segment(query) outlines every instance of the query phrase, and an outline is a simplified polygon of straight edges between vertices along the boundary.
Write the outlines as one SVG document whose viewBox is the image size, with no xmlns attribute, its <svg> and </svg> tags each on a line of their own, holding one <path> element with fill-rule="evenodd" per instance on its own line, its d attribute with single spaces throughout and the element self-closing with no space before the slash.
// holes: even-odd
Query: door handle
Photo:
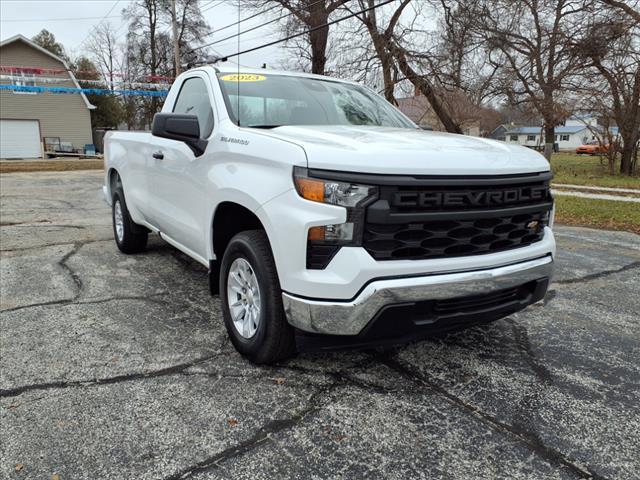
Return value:
<svg viewBox="0 0 640 480">
<path fill-rule="evenodd" d="M 160 160 L 161 160 L 165 157 L 164 156 L 162 151 L 157 151 L 152 154 L 153 158 Z"/>
</svg>

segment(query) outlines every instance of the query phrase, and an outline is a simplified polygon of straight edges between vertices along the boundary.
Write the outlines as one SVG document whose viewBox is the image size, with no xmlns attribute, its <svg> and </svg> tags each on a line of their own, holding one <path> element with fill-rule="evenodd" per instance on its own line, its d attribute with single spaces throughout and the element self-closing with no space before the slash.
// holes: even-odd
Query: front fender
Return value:
<svg viewBox="0 0 640 480">
<path fill-rule="evenodd" d="M 224 203 L 235 203 L 245 208 L 255 214 L 266 230 L 265 213 L 260 211 L 261 207 L 270 200 L 288 191 L 293 189 L 292 172 L 292 166 L 287 164 L 257 165 L 242 164 L 236 161 L 231 164 L 218 164 L 210 170 L 210 181 L 214 184 L 213 193 L 209 203 L 212 207 L 209 213 L 206 236 L 207 254 L 208 259 L 212 260 L 216 259 L 213 249 L 213 238 L 215 234 L 213 224 L 218 207 Z M 268 230 L 266 235 L 271 236 Z"/>
</svg>

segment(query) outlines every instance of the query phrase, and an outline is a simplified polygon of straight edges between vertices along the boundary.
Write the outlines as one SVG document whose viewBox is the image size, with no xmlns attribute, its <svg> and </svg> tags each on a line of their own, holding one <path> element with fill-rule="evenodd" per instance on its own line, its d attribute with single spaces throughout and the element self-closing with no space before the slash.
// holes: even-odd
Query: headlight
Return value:
<svg viewBox="0 0 640 480">
<path fill-rule="evenodd" d="M 294 168 L 294 182 L 297 190 L 300 196 L 308 200 L 340 206 L 356 208 L 362 205 L 368 200 L 377 195 L 377 188 L 372 186 L 320 179 L 307 176 L 306 169 Z"/>
<path fill-rule="evenodd" d="M 307 169 L 298 167 L 294 167 L 293 177 L 296 190 L 301 197 L 311 201 L 345 207 L 346 211 L 346 222 L 341 224 L 330 224 L 310 227 L 307 236 L 307 269 L 324 269 L 342 246 L 357 246 L 362 244 L 364 226 L 365 208 L 378 197 L 378 188 L 374 186 L 359 184 L 337 180 L 327 179 L 309 176 Z"/>
</svg>

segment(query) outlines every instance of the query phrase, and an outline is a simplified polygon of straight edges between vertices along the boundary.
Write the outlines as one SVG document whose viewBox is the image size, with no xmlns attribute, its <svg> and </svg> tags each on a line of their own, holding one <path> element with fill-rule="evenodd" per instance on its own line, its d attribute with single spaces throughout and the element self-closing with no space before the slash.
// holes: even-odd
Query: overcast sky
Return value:
<svg viewBox="0 0 640 480">
<path fill-rule="evenodd" d="M 127 27 L 120 13 L 133 0 L 0 0 L 0 39 L 4 39 L 20 33 L 30 39 L 44 28 L 50 31 L 72 56 L 86 53 L 82 45 L 103 17 L 108 16 L 103 21 L 112 23 L 117 30 L 117 34 L 123 42 Z M 236 33 L 238 27 L 233 27 L 215 34 L 215 30 L 238 20 L 238 12 L 230 0 L 200 0 L 203 15 L 214 32 L 206 38 L 207 43 Z M 281 51 L 275 45 L 240 57 L 240 63 L 247 66 L 259 67 L 266 62 L 271 68 L 281 57 Z M 280 34 L 270 25 L 241 36 L 241 50 L 262 44 L 278 38 Z M 213 47 L 222 54 L 231 54 L 237 52 L 237 39 L 228 40 Z M 264 18 L 259 17 L 241 24 L 243 30 L 264 22 Z M 251 12 L 241 12 L 241 18 L 250 16 Z"/>
</svg>

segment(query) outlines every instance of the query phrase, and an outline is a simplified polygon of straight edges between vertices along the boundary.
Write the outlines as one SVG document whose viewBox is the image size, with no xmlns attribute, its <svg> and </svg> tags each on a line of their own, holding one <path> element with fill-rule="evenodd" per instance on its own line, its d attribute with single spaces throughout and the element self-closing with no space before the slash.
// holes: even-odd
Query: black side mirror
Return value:
<svg viewBox="0 0 640 480">
<path fill-rule="evenodd" d="M 182 141 L 192 150 L 195 156 L 199 156 L 203 154 L 208 142 L 200 138 L 200 130 L 197 117 L 194 115 L 167 113 L 157 113 L 154 117 L 152 125 L 152 135 L 159 137 Z"/>
</svg>

